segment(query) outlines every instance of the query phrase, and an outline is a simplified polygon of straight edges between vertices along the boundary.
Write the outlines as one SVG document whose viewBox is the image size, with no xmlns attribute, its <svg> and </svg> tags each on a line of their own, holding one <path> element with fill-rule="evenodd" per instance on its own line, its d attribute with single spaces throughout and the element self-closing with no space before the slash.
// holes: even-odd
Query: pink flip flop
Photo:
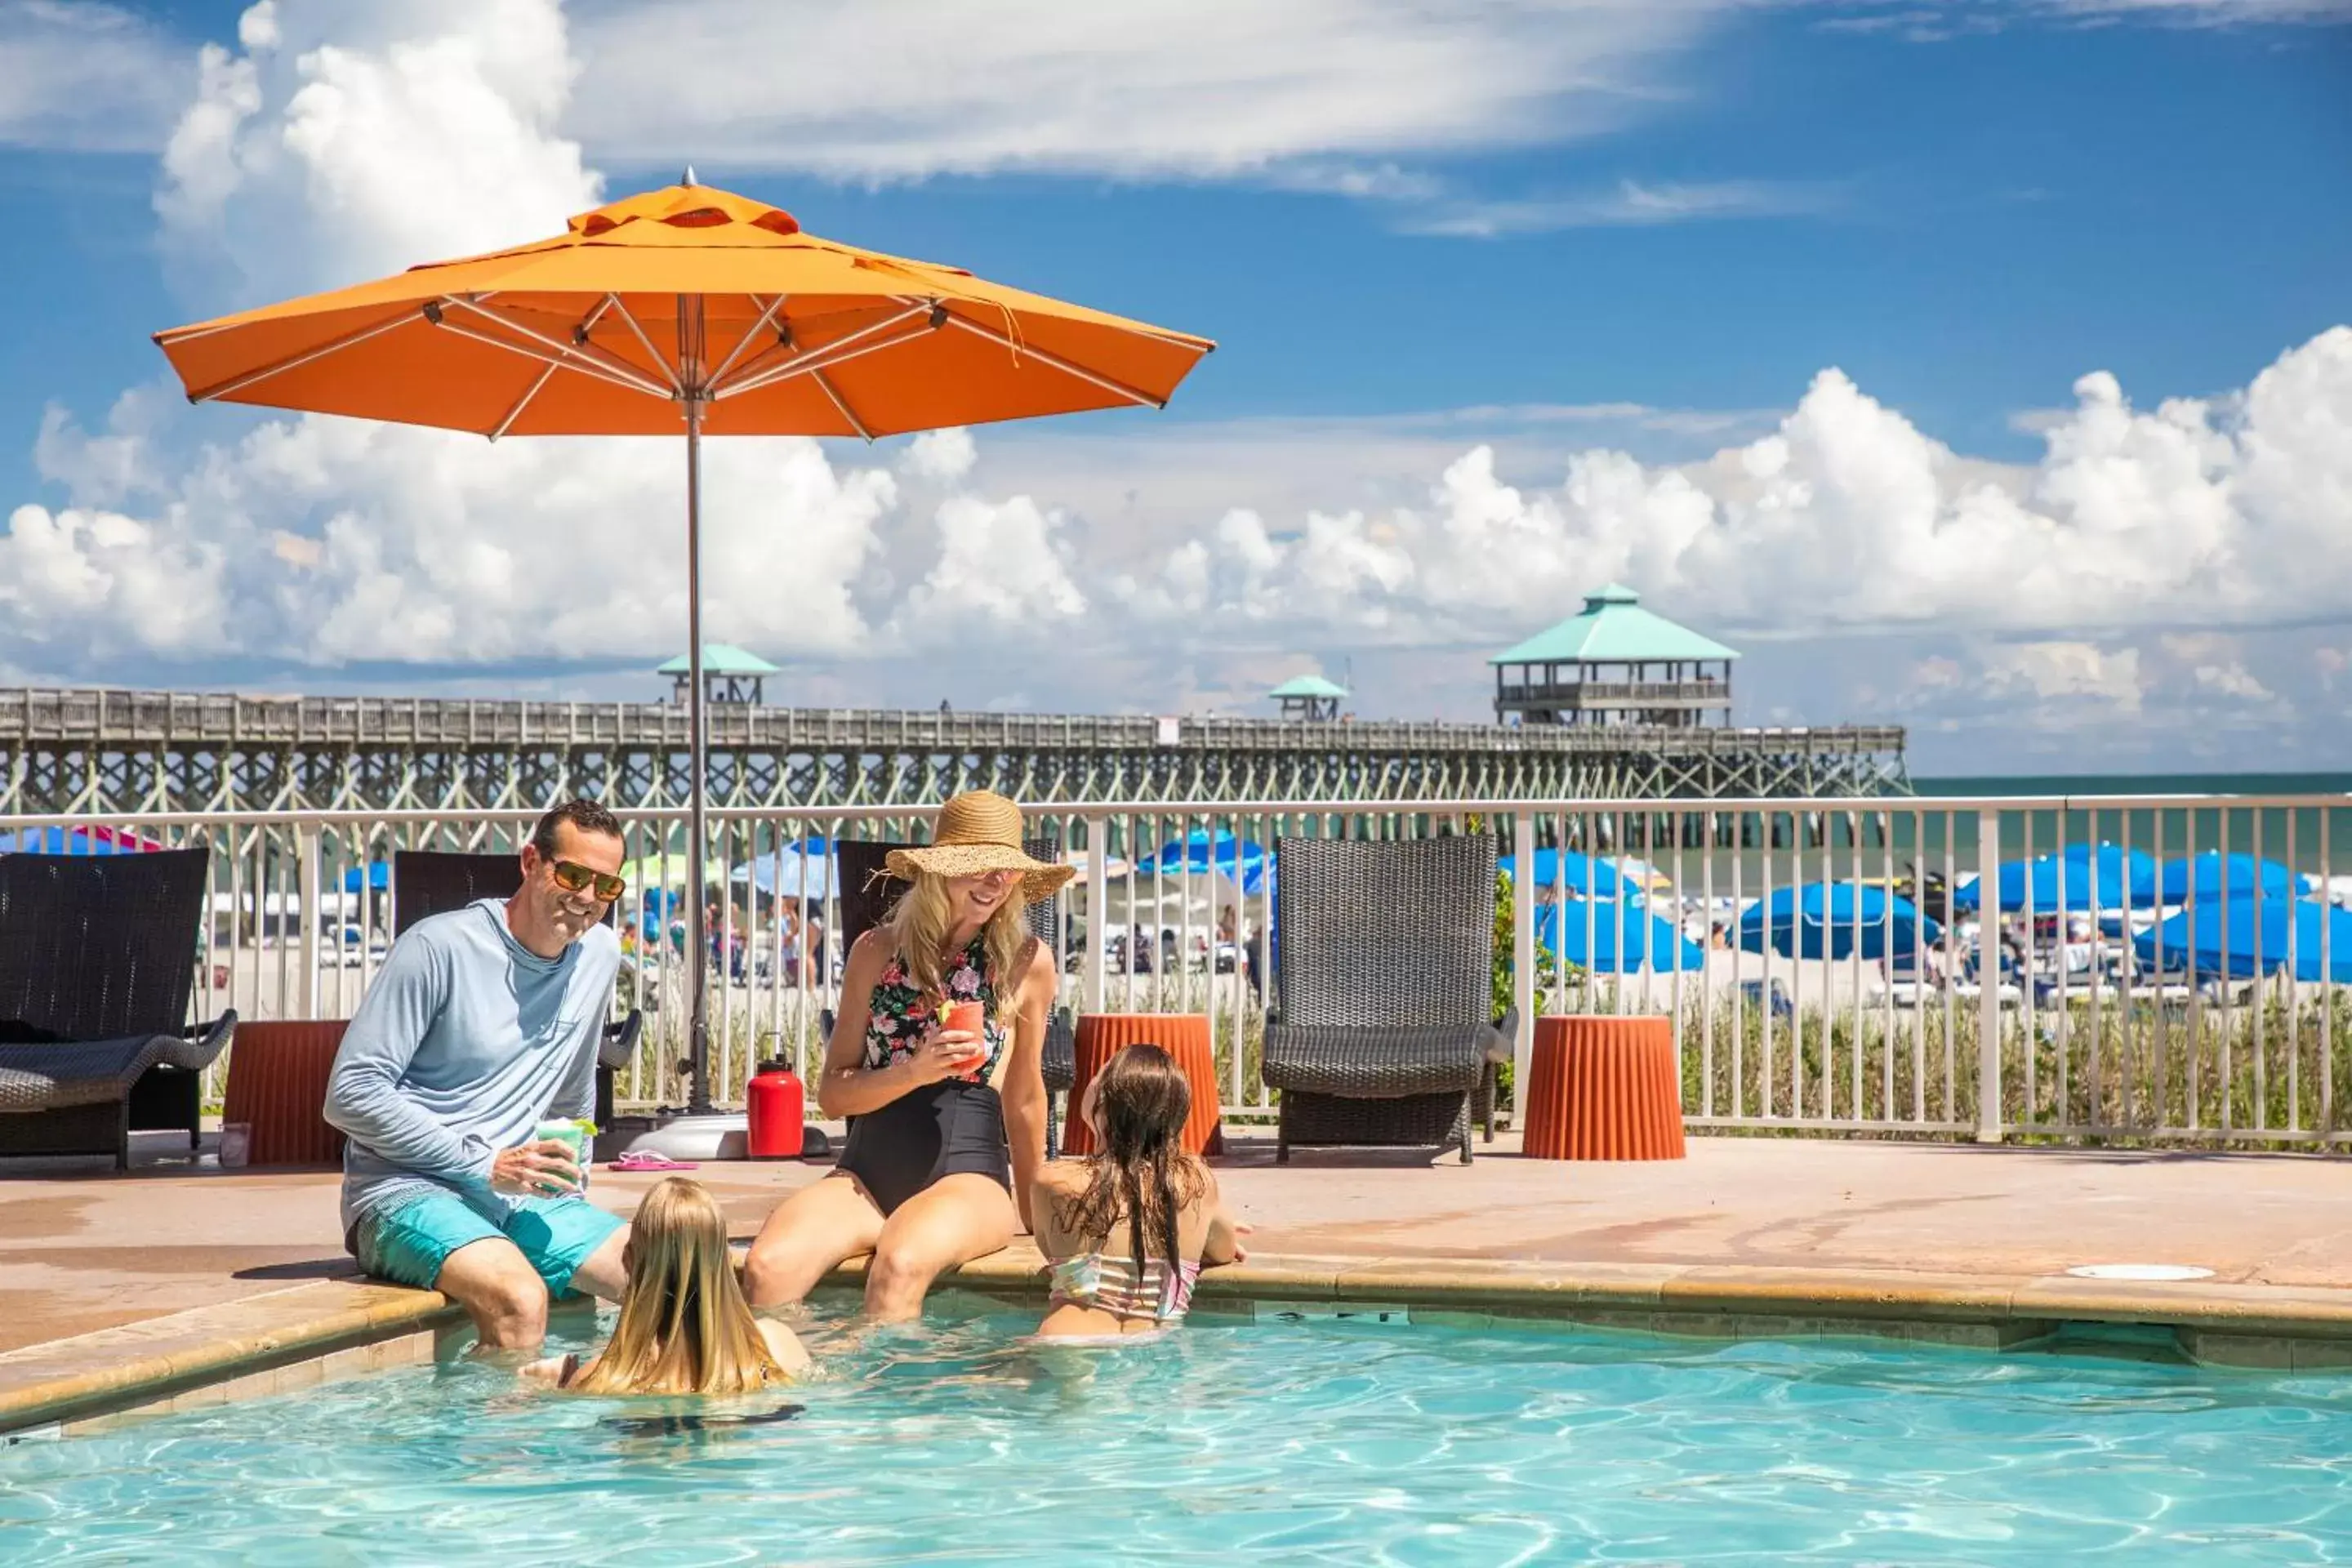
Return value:
<svg viewBox="0 0 2352 1568">
<path fill-rule="evenodd" d="M 622 1173 L 638 1173 L 688 1170 L 698 1169 L 698 1163 L 675 1161 L 652 1151 L 632 1150 L 608 1164 L 607 1170 Z"/>
</svg>

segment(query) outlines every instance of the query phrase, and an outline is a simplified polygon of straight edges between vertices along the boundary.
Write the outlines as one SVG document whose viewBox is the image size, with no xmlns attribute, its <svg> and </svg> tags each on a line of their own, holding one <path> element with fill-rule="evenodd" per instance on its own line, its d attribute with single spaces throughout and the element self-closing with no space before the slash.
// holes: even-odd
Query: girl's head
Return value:
<svg viewBox="0 0 2352 1568">
<path fill-rule="evenodd" d="M 1118 1050 L 1090 1080 L 1081 1110 L 1107 1157 L 1116 1163 L 1150 1163 L 1179 1140 L 1191 1110 L 1191 1088 L 1185 1075 L 1162 1047 L 1133 1043 Z"/>
<path fill-rule="evenodd" d="M 1201 1195 L 1205 1186 L 1202 1167 L 1184 1149 L 1181 1137 L 1191 1110 L 1191 1088 L 1183 1073 L 1164 1048 L 1151 1044 L 1130 1044 L 1114 1054 L 1090 1081 L 1080 1112 L 1097 1139 L 1087 1184 L 1066 1212 L 1066 1224 L 1076 1233 L 1104 1242 L 1123 1219 L 1131 1256 L 1139 1264 L 1157 1251 L 1172 1266 L 1182 1263 L 1180 1237 L 1182 1209 Z"/>
<path fill-rule="evenodd" d="M 614 1336 L 593 1367 L 574 1386 L 586 1393 L 656 1394 L 723 1394 L 752 1391 L 786 1376 L 760 1331 L 735 1277 L 723 1212 L 709 1190 L 692 1180 L 671 1177 L 651 1189 L 633 1221 L 625 1255 L 628 1280 Z"/>
</svg>

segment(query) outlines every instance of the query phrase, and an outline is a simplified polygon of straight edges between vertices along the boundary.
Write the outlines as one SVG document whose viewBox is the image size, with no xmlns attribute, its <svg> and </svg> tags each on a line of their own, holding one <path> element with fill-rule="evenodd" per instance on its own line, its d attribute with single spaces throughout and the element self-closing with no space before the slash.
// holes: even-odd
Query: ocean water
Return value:
<svg viewBox="0 0 2352 1568">
<path fill-rule="evenodd" d="M 1895 1348 L 1872 1342 L 1708 1343 L 1590 1331 L 1200 1321 L 1155 1343 L 1113 1351 L 1047 1349 L 1021 1342 L 1034 1316 L 950 1297 L 924 1324 L 864 1334 L 822 1315 L 809 1325 L 823 1376 L 733 1411 L 781 1419 L 689 1427 L 667 1406 L 523 1391 L 510 1373 L 473 1363 L 402 1371 L 0 1453 L 0 1562 L 50 1563 L 1087 1564 L 1679 1563 L 2065 1564 L 2323 1563 L 2352 1560 L 2352 1376 L 2255 1376 L 2127 1359 Z"/>
</svg>

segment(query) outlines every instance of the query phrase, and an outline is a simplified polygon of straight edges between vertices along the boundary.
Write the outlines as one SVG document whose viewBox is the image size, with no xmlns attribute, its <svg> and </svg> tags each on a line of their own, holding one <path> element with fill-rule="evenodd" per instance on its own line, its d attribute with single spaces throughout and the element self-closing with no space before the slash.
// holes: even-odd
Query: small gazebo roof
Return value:
<svg viewBox="0 0 2352 1568">
<path fill-rule="evenodd" d="M 1634 590 L 1612 583 L 1587 595 L 1582 612 L 1490 658 L 1490 664 L 1608 663 L 1648 663 L 1738 659 L 1739 653 L 1643 609 Z"/>
<path fill-rule="evenodd" d="M 1344 699 L 1349 695 L 1347 689 L 1318 675 L 1302 675 L 1286 681 L 1271 689 L 1266 695 L 1271 699 Z"/>
<path fill-rule="evenodd" d="M 705 644 L 703 647 L 703 668 L 705 676 L 763 676 L 782 673 L 780 668 L 738 647 L 723 644 Z M 688 655 L 682 654 L 659 666 L 656 673 L 670 676 L 683 676 L 690 673 Z"/>
</svg>

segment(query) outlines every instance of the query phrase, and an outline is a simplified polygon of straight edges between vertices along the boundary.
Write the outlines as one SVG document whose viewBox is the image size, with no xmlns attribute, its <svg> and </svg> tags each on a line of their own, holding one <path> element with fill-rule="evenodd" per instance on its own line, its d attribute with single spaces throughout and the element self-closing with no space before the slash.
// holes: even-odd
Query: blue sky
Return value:
<svg viewBox="0 0 2352 1568">
<path fill-rule="evenodd" d="M 1574 610 L 1579 589 L 1631 571 L 1660 606 L 1748 646 L 1747 719 L 1910 722 L 1924 770 L 2163 765 L 2186 748 L 2249 766 L 2347 766 L 2352 591 L 2264 575 L 2281 541 L 2352 531 L 2328 431 L 2352 428 L 2338 328 L 2352 312 L 2352 10 L 2335 4 L 1467 6 L 1434 37 L 1394 5 L 1318 4 L 1295 30 L 1209 5 L 1024 46 L 1051 6 L 959 7 L 940 28 L 978 27 L 990 60 L 913 60 L 864 12 L 691 0 L 665 16 L 615 4 L 268 7 L 259 28 L 236 6 L 0 6 L 1 260 L 33 307 L 0 342 L 0 593 L 62 570 L 106 635 L 21 628 L 0 658 L 20 679 L 629 693 L 641 654 L 669 643 L 656 602 L 615 598 L 618 637 L 565 638 L 525 595 L 507 604 L 436 575 L 400 531 L 413 458 L 340 449 L 290 497 L 252 483 L 254 416 L 152 406 L 107 432 L 114 399 L 162 372 L 146 333 L 289 287 L 326 286 L 397 241 L 465 249 L 499 214 L 478 189 L 441 189 L 428 147 L 401 168 L 402 128 L 507 97 L 519 210 L 562 212 L 562 148 L 611 195 L 668 179 L 682 151 L 706 179 L 791 207 L 807 227 L 1216 336 L 1222 344 L 1164 416 L 982 433 L 967 447 L 827 449 L 805 475 L 827 543 L 740 558 L 810 601 L 785 614 L 717 606 L 796 670 L 806 700 L 929 700 L 941 657 L 896 613 L 935 560 L 983 562 L 1036 584 L 985 651 L 952 660 L 960 704 L 1242 709 L 1265 677 L 1353 659 L 1366 711 L 1476 717 L 1482 676 L 1468 656 Z M 197 99 L 197 48 L 255 72 L 226 195 L 196 216 L 158 221 L 159 149 Z M 2097 593 L 1902 574 L 1985 527 L 2009 544 L 2046 536 L 2068 573 L 2138 561 Z M 567 525 L 468 455 L 429 504 L 514 521 L 518 551 Z M 203 563 L 235 635 L 159 618 L 126 553 Z M 268 156 L 320 79 L 319 45 L 348 58 L 338 147 Z M 1839 574 L 1880 508 L 1924 508 L 1879 603 Z M 1103 651 L 1083 675 L 1038 658 L 1038 625 L 1060 617 Z M 2075 385 L 2110 372 L 2134 425 L 2105 422 Z M 747 65 L 823 35 L 808 79 Z M 2173 397 L 2210 400 L 2191 440 L 2155 412 Z M 1444 570 L 1475 512 L 1482 573 Z M 1984 524 L 1967 498 L 1990 482 L 2018 505 Z M 704 73 L 691 100 L 628 83 Z M 400 66 L 439 40 L 447 80 Z M 1688 522 L 1681 484 L 1714 505 L 1713 531 Z M 608 591 L 586 568 L 565 574 L 569 598 Z"/>
</svg>

